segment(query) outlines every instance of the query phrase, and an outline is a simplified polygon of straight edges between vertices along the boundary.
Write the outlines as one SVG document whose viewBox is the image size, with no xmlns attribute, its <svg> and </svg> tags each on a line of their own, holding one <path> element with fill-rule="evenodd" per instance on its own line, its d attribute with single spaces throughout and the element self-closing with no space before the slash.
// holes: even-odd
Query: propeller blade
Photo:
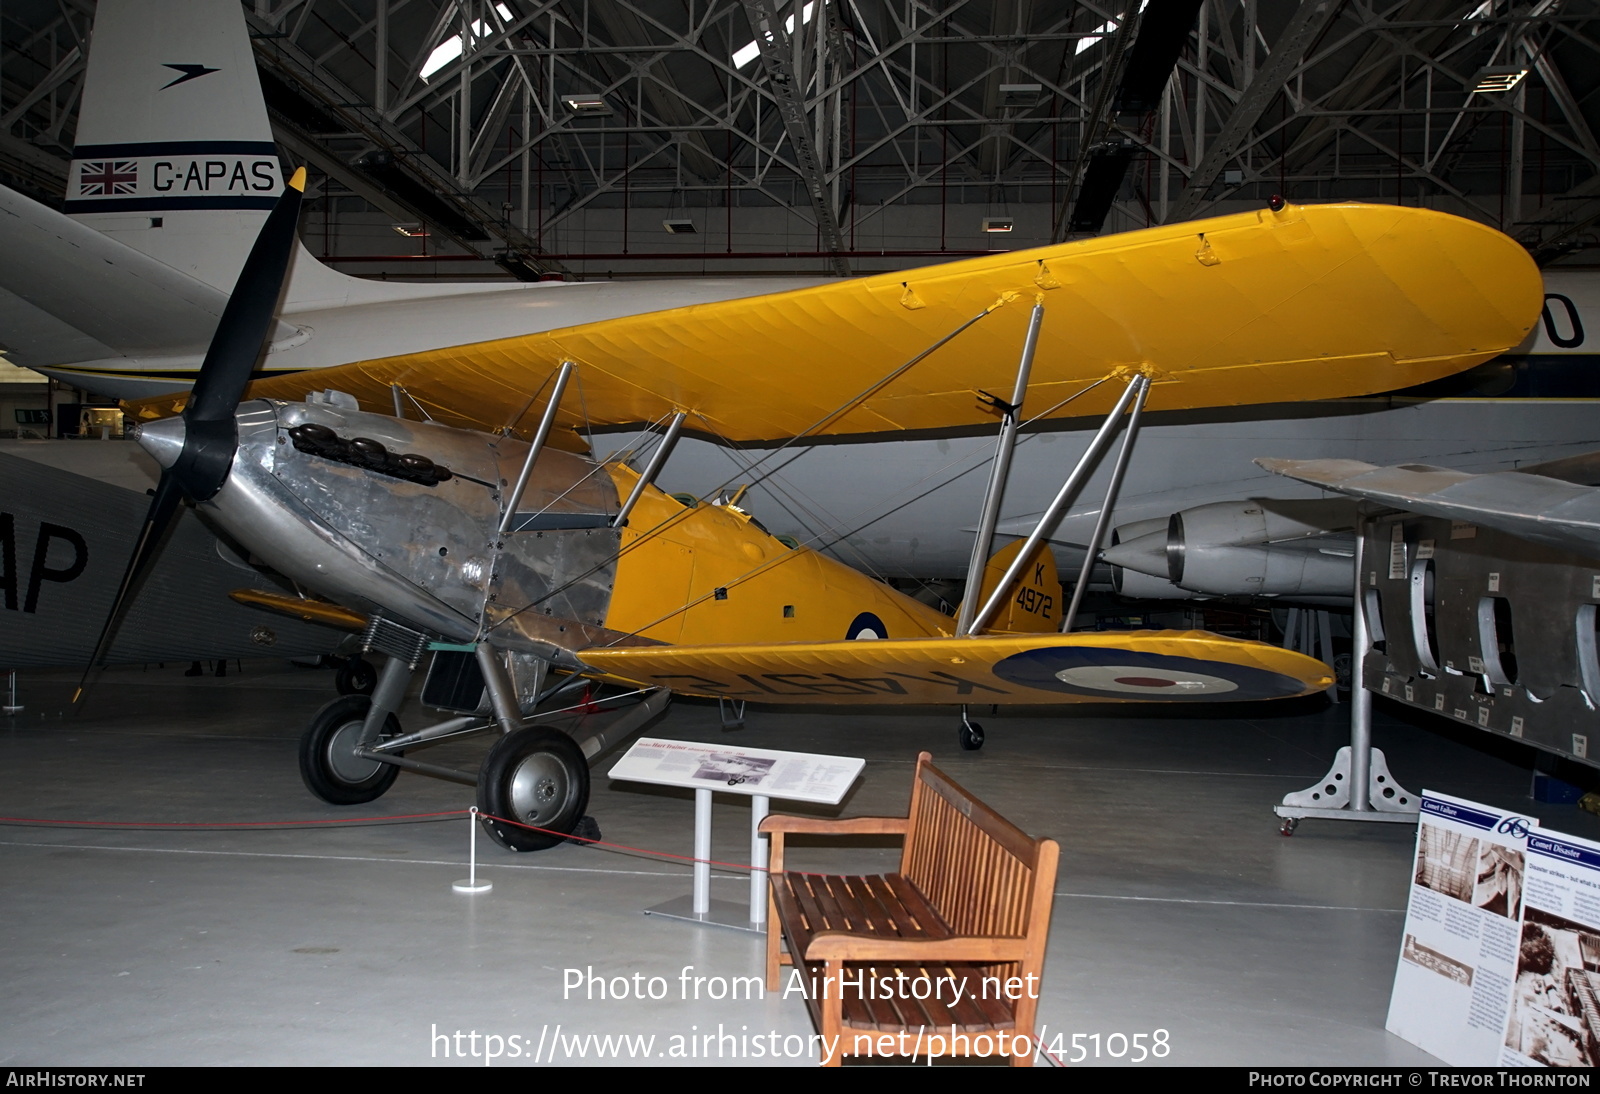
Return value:
<svg viewBox="0 0 1600 1094">
<path fill-rule="evenodd" d="M 130 598 L 154 558 L 156 551 L 182 500 L 182 491 L 171 472 L 163 471 L 155 491 L 126 570 L 91 657 L 72 699 L 75 705 L 85 693 L 91 676 L 102 660 Z"/>
<path fill-rule="evenodd" d="M 208 500 L 224 483 L 238 443 L 235 414 L 274 317 L 286 269 L 295 244 L 298 215 L 306 178 L 304 167 L 295 172 L 263 226 L 242 269 L 233 292 L 220 319 L 184 411 L 186 431 L 182 452 L 172 469 L 186 494 L 197 501 Z"/>
<path fill-rule="evenodd" d="M 185 494 L 200 502 L 215 495 L 227 478 L 237 447 L 236 411 L 272 322 L 295 241 L 298 216 L 307 176 L 304 167 L 297 169 L 261 229 L 221 317 L 184 410 L 180 452 L 172 459 L 155 452 L 164 468 L 113 604 L 72 702 L 79 702 L 108 648 L 122 616 L 150 566 Z M 165 440 L 175 448 L 181 434 L 171 430 Z"/>
</svg>

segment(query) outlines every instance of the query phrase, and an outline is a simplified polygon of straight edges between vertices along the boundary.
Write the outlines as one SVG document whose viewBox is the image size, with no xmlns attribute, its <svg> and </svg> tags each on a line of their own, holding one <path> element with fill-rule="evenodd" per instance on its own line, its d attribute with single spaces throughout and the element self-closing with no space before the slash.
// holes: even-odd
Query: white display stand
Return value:
<svg viewBox="0 0 1600 1094">
<path fill-rule="evenodd" d="M 695 797 L 693 893 L 645 910 L 649 914 L 758 932 L 765 930 L 767 845 L 758 830 L 773 798 L 838 805 L 864 768 L 865 759 L 761 749 L 739 749 L 701 743 L 641 737 L 607 773 L 612 779 L 694 789 Z M 748 910 L 731 901 L 712 901 L 710 895 L 711 814 L 713 791 L 741 794 L 751 797 L 751 872 Z"/>
</svg>

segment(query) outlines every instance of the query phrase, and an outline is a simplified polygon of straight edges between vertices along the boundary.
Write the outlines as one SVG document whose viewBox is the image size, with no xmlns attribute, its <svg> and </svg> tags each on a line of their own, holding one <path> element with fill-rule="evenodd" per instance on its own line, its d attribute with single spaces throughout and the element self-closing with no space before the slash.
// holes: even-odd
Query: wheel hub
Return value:
<svg viewBox="0 0 1600 1094">
<path fill-rule="evenodd" d="M 365 720 L 357 720 L 346 723 L 328 737 L 327 760 L 330 770 L 341 780 L 349 784 L 359 784 L 380 774 L 386 765 L 355 755 L 360 743 Z"/>
<path fill-rule="evenodd" d="M 562 764 L 557 757 L 544 753 L 535 753 L 522 761 L 517 767 L 511 782 L 511 798 L 516 815 L 527 823 L 542 827 L 559 816 L 565 806 L 571 785 Z"/>
</svg>

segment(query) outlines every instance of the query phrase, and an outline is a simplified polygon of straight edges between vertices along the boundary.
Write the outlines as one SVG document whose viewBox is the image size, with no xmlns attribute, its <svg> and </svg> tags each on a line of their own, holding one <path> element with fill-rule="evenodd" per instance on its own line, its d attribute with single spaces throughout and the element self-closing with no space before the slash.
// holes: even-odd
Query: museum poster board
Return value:
<svg viewBox="0 0 1600 1094">
<path fill-rule="evenodd" d="M 865 759 L 766 749 L 721 747 L 692 742 L 641 737 L 607 774 L 615 779 L 838 805 L 863 768 Z"/>
<path fill-rule="evenodd" d="M 1600 844 L 1537 828 L 1528 834 L 1524 907 L 1520 933 L 1519 960 L 1499 1063 L 1508 1065 L 1591 1067 L 1600 1062 L 1596 1039 L 1600 1034 Z"/>
<path fill-rule="evenodd" d="M 1530 833 L 1537 820 L 1426 790 L 1422 795 L 1409 901 L 1386 1029 L 1456 1066 L 1491 1066 L 1500 1062 L 1517 969 L 1524 882 Z"/>
</svg>

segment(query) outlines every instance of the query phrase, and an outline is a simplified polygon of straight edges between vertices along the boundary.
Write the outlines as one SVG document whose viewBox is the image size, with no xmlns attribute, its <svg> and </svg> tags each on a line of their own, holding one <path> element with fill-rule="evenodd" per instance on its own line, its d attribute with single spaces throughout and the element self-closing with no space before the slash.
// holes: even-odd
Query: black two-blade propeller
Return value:
<svg viewBox="0 0 1600 1094">
<path fill-rule="evenodd" d="M 229 474 L 239 441 L 235 414 L 273 320 L 292 250 L 307 173 L 302 167 L 296 171 L 260 231 L 223 312 L 182 415 L 184 425 L 181 450 L 164 466 L 127 568 L 73 701 L 81 700 L 93 671 L 99 666 L 131 596 L 148 569 L 183 497 L 203 502 L 216 494 Z"/>
</svg>

